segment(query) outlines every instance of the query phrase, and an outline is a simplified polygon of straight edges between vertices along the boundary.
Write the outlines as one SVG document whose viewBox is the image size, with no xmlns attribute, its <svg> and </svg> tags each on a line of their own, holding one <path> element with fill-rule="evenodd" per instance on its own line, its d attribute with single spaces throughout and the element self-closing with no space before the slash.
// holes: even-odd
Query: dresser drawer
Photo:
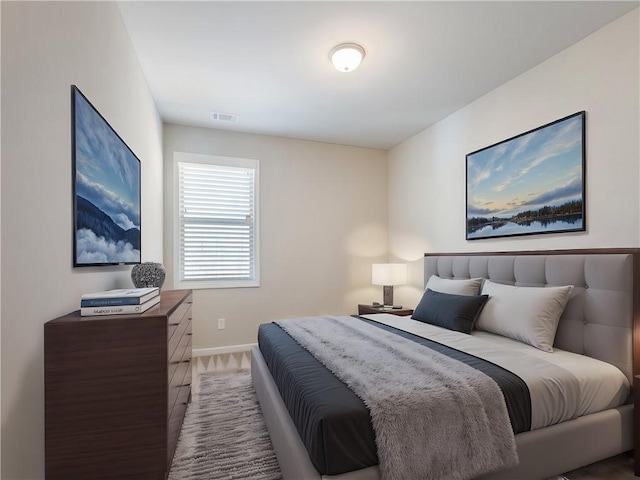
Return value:
<svg viewBox="0 0 640 480">
<path fill-rule="evenodd" d="M 171 355 L 168 366 L 168 380 L 171 384 L 175 384 L 172 380 L 181 362 L 190 360 L 191 356 L 192 348 L 191 349 L 192 342 L 191 325 L 192 323 L 190 319 L 187 323 L 186 329 L 183 331 L 177 346 L 170 355 Z"/>
<path fill-rule="evenodd" d="M 184 359 L 184 352 L 190 350 L 191 341 L 192 337 L 190 331 L 191 321 L 189 321 L 181 336 L 179 339 L 177 346 L 173 349 L 173 353 L 170 353 L 169 363 L 179 362 Z M 173 347 L 169 347 L 170 349 Z"/>
<path fill-rule="evenodd" d="M 190 317 L 185 317 L 181 323 L 177 327 L 173 335 L 169 338 L 168 345 L 168 360 L 172 359 L 176 350 L 186 333 L 191 333 L 191 321 Z"/>
<path fill-rule="evenodd" d="M 185 336 L 187 339 L 184 349 L 184 351 L 181 360 L 183 361 L 187 360 L 191 360 L 192 356 L 192 337 L 191 333 L 186 333 Z"/>
<path fill-rule="evenodd" d="M 190 400 L 191 392 L 191 387 L 183 387 L 179 392 L 177 401 L 174 408 L 171 412 L 168 419 L 168 460 L 167 458 L 168 466 L 170 467 L 179 433 L 180 432 L 187 406 Z"/>
<path fill-rule="evenodd" d="M 182 321 L 186 318 L 191 319 L 191 314 L 192 296 L 190 295 L 173 313 L 168 320 L 168 338 L 170 339 Z"/>
<path fill-rule="evenodd" d="M 181 402 L 181 396 L 185 395 L 185 390 L 191 391 L 192 371 L 191 364 L 190 362 L 186 362 L 180 365 L 186 365 L 177 372 L 176 377 L 180 376 L 181 378 L 177 380 L 175 385 L 170 385 L 170 391 L 168 411 L 168 415 L 171 416 L 173 411 Z"/>
<path fill-rule="evenodd" d="M 191 360 L 187 360 L 179 363 L 177 368 L 169 384 L 168 401 L 168 411 L 171 412 L 179 393 L 179 390 L 184 387 L 190 387 L 191 381 Z"/>
</svg>

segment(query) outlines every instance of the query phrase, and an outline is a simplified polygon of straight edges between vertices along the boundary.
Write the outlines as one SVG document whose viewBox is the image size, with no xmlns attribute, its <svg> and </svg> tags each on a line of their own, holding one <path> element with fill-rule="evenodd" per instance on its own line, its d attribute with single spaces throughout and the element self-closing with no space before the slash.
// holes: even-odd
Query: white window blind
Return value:
<svg viewBox="0 0 640 480">
<path fill-rule="evenodd" d="M 183 162 L 177 164 L 179 228 L 178 263 L 179 283 L 188 283 L 191 288 L 246 286 L 257 286 L 256 186 L 257 168 L 253 167 Z"/>
</svg>

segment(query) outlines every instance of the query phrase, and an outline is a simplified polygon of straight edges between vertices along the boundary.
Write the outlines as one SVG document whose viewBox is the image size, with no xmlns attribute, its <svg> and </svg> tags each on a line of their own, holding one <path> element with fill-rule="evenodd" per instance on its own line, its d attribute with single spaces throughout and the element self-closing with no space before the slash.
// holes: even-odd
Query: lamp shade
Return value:
<svg viewBox="0 0 640 480">
<path fill-rule="evenodd" d="M 375 285 L 391 286 L 398 285 L 402 285 L 406 283 L 407 275 L 407 271 L 406 264 L 372 264 L 372 284 Z"/>
</svg>

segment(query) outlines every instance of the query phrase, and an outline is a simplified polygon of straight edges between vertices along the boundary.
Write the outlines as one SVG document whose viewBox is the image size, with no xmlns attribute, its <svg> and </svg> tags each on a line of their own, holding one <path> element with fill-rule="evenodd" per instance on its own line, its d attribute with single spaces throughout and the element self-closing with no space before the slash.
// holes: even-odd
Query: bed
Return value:
<svg viewBox="0 0 640 480">
<path fill-rule="evenodd" d="M 479 277 L 500 285 L 527 287 L 541 287 L 573 285 L 573 291 L 559 322 L 552 349 L 581 355 L 615 366 L 629 386 L 638 366 L 632 350 L 634 325 L 640 324 L 638 291 L 639 249 L 600 249 L 591 250 L 450 254 L 425 254 L 425 284 L 434 275 L 443 279 L 467 279 Z M 349 420 L 348 428 L 330 428 L 331 424 L 324 419 L 314 433 L 334 438 L 334 447 L 313 443 L 313 427 L 300 426 L 300 418 L 316 411 L 296 412 L 289 398 L 311 395 L 318 378 L 332 378 L 332 372 L 315 369 L 301 392 L 286 392 L 287 387 L 295 371 L 308 369 L 306 364 L 296 364 L 298 353 L 294 353 L 285 333 L 271 328 L 271 336 L 284 335 L 266 343 L 264 331 L 259 342 L 264 351 L 256 347 L 252 352 L 252 378 L 284 479 L 379 479 L 380 475 L 375 452 L 367 451 L 366 444 L 371 445 L 371 428 L 366 428 L 366 419 Z M 633 449 L 633 408 L 630 394 L 614 408 L 601 407 L 594 413 L 582 406 L 583 414 L 570 420 L 516 433 L 514 441 L 520 463 L 516 466 L 481 478 L 546 478 Z M 361 322 L 373 322 L 378 327 L 394 329 L 398 320 L 379 314 L 365 317 Z M 279 351 L 282 358 L 291 358 L 294 365 L 287 372 L 282 365 L 274 365 L 273 350 Z M 347 406 L 355 400 L 343 392 L 331 387 L 331 396 Z M 365 458 L 351 459 L 356 455 L 344 446 L 364 443 Z M 319 396 L 318 401 L 323 410 L 326 398 Z M 346 435 L 341 444 L 340 435 Z"/>
</svg>

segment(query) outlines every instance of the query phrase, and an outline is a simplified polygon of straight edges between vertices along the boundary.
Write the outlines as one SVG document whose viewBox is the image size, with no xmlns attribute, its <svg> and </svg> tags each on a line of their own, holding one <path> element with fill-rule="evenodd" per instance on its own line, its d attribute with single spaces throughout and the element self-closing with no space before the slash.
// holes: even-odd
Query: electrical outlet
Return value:
<svg viewBox="0 0 640 480">
<path fill-rule="evenodd" d="M 225 329 L 225 319 L 223 318 L 219 318 L 218 321 L 218 329 Z"/>
</svg>

